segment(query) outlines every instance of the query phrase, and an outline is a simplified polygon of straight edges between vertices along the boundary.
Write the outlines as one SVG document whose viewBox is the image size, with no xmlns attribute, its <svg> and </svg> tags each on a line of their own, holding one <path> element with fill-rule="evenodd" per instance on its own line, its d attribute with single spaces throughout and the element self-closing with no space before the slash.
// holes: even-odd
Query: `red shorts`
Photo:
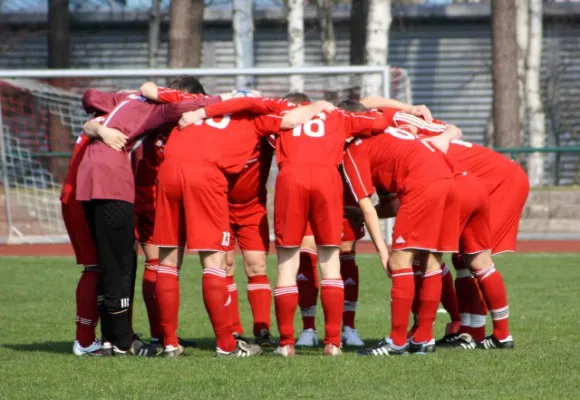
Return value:
<svg viewBox="0 0 580 400">
<path fill-rule="evenodd" d="M 399 196 L 400 204 L 393 232 L 392 246 L 394 250 L 416 249 L 436 252 L 457 252 L 459 243 L 459 201 L 455 181 L 451 179 L 441 179 L 421 188 L 410 190 Z"/>
<path fill-rule="evenodd" d="M 518 228 L 523 209 L 529 193 L 529 181 L 526 173 L 519 165 L 514 162 L 514 166 L 512 174 L 496 188 L 493 192 L 489 194 L 490 202 L 490 223 L 492 239 L 492 253 L 495 254 L 505 252 L 515 251 L 516 247 Z"/>
<path fill-rule="evenodd" d="M 154 243 L 161 247 L 185 247 L 193 251 L 215 251 L 226 252 L 230 244 L 230 235 L 227 190 L 227 181 L 223 173 L 216 166 L 205 164 L 195 164 L 173 159 L 166 159 L 161 165 L 158 178 L 158 186 L 155 224 Z"/>
<path fill-rule="evenodd" d="M 276 245 L 280 247 L 299 247 L 305 234 L 309 221 L 317 245 L 340 246 L 341 241 L 343 209 L 342 202 L 343 197 L 341 175 L 336 167 L 323 167 L 305 168 L 288 165 L 282 168 L 276 180 L 274 218 L 276 237 Z"/>
<path fill-rule="evenodd" d="M 470 173 L 466 172 L 455 177 L 460 205 L 460 220 L 459 224 L 460 240 L 459 251 L 464 254 L 473 254 L 492 249 L 492 245 L 489 215 L 490 202 L 489 197 L 484 185 L 480 180 Z"/>
<path fill-rule="evenodd" d="M 136 237 L 139 242 L 143 244 L 153 244 L 153 237 L 156 208 L 156 195 L 157 189 L 156 185 L 145 186 L 135 185 L 135 200 L 134 204 L 135 214 L 135 223 Z"/>
<path fill-rule="evenodd" d="M 61 203 L 63 220 L 75 254 L 77 265 L 94 266 L 98 265 L 97 253 L 93 237 L 90 231 L 81 202 L 72 198 L 66 203 Z"/>
<path fill-rule="evenodd" d="M 352 222 L 347 218 L 343 216 L 343 225 L 342 242 L 351 242 L 356 241 L 362 239 L 365 235 L 365 230 L 363 224 L 357 224 Z"/>
<path fill-rule="evenodd" d="M 236 240 L 241 250 L 246 251 L 261 251 L 268 252 L 270 243 L 269 226 L 266 206 L 257 198 L 245 204 L 229 204 L 230 222 L 230 230 L 231 236 L 230 245 L 228 250 L 234 250 Z"/>
</svg>

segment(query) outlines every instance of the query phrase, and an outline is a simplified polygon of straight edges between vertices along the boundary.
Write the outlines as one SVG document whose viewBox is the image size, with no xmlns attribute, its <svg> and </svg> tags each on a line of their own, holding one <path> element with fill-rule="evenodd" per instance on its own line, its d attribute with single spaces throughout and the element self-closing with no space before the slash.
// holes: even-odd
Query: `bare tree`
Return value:
<svg viewBox="0 0 580 400">
<path fill-rule="evenodd" d="M 333 0 L 317 0 L 316 3 L 321 36 L 322 48 L 322 53 L 323 63 L 326 65 L 334 65 L 336 62 L 336 54 L 337 50 L 336 45 L 336 40 L 334 30 L 334 26 L 332 18 L 332 13 L 334 2 Z M 329 76 L 325 81 L 324 98 L 329 101 L 334 102 L 338 101 L 338 95 L 335 85 L 336 80 Z"/>
<path fill-rule="evenodd" d="M 368 14 L 366 29 L 366 40 L 365 55 L 367 64 L 377 66 L 386 65 L 388 53 L 388 35 L 392 19 L 391 10 L 391 4 L 390 0 L 370 0 Z M 373 95 L 377 95 L 381 94 L 381 74 L 363 75 L 363 83 L 362 92 L 363 96 Z"/>
<path fill-rule="evenodd" d="M 288 9 L 287 18 L 289 45 L 289 59 L 291 67 L 302 67 L 304 64 L 304 0 L 287 0 L 287 7 Z M 304 82 L 303 75 L 292 75 L 290 78 L 290 91 L 304 91 Z"/>
<path fill-rule="evenodd" d="M 492 67 L 493 95 L 494 145 L 501 147 L 518 147 L 521 143 L 521 123 L 519 115 L 518 60 L 518 45 L 516 29 L 516 0 L 504 0 L 491 2 L 492 18 L 492 47 L 493 63 Z"/>
<path fill-rule="evenodd" d="M 540 78 L 542 53 L 543 33 L 543 7 L 542 0 L 530 0 L 529 5 L 529 44 L 526 63 L 527 63 L 526 80 L 526 114 L 529 130 L 529 142 L 531 147 L 544 147 L 546 142 L 545 119 L 545 114 L 542 106 Z M 544 153 L 532 153 L 528 161 L 528 175 L 532 186 L 540 185 L 543 181 L 544 171 Z"/>
<path fill-rule="evenodd" d="M 172 0 L 170 8 L 169 51 L 169 66 L 174 68 L 193 67 L 201 66 L 202 56 L 204 0 Z"/>
<path fill-rule="evenodd" d="M 149 28 L 148 53 L 148 64 L 150 68 L 154 68 L 156 65 L 156 58 L 158 54 L 159 48 L 160 27 L 161 23 L 160 6 L 161 0 L 152 0 L 152 4 L 150 14 Z"/>
<path fill-rule="evenodd" d="M 233 22 L 234 42 L 235 62 L 237 68 L 248 68 L 253 67 L 254 63 L 253 44 L 253 35 L 254 29 L 252 13 L 252 0 L 233 0 Z M 249 76 L 238 76 L 236 80 L 236 84 L 238 88 L 246 88 L 253 87 L 253 77 Z"/>
</svg>

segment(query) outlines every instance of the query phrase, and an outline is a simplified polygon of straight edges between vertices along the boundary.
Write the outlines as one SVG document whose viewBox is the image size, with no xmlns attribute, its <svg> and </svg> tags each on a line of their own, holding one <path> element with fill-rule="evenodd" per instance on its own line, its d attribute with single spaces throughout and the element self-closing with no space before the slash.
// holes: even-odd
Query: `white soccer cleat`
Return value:
<svg viewBox="0 0 580 400">
<path fill-rule="evenodd" d="M 332 344 L 327 344 L 324 349 L 324 355 L 327 356 L 338 356 L 342 354 L 342 350 L 338 347 Z"/>
<path fill-rule="evenodd" d="M 297 348 L 298 347 L 313 347 L 318 346 L 318 338 L 315 330 L 311 329 L 307 329 L 302 331 L 298 340 L 296 343 Z"/>
<path fill-rule="evenodd" d="M 86 347 L 81 346 L 78 340 L 75 340 L 73 347 L 73 354 L 80 356 L 86 355 L 97 356 L 102 356 L 102 345 L 99 340 L 95 340 L 92 344 Z"/>
<path fill-rule="evenodd" d="M 273 355 L 278 356 L 287 357 L 285 358 L 292 357 L 295 355 L 295 349 L 294 345 L 287 345 L 283 346 L 279 346 L 273 351 Z"/>
<path fill-rule="evenodd" d="M 360 337 L 357 330 L 352 328 L 348 326 L 345 326 L 343 330 L 342 337 L 342 341 L 344 346 L 360 347 L 364 346 L 364 343 Z"/>
</svg>

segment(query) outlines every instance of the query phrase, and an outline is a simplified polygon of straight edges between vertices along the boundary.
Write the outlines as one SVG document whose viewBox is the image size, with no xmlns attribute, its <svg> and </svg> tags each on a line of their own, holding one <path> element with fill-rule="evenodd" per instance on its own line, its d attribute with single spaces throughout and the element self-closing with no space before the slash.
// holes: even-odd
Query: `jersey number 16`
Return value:
<svg viewBox="0 0 580 400">
<path fill-rule="evenodd" d="M 324 136 L 325 132 L 324 120 L 326 119 L 326 113 L 321 113 L 316 116 L 318 119 L 313 119 L 309 121 L 302 125 L 298 126 L 293 129 L 293 137 L 300 137 L 303 131 L 306 136 L 316 138 Z"/>
</svg>

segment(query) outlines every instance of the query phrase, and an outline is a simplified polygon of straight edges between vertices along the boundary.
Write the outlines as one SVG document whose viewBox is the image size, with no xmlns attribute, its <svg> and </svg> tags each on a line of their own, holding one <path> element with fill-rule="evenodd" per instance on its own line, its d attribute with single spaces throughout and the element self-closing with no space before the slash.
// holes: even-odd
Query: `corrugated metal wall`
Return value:
<svg viewBox="0 0 580 400">
<path fill-rule="evenodd" d="M 438 19 L 408 21 L 395 18 L 392 28 L 388 64 L 406 69 L 411 77 L 413 101 L 429 105 L 437 117 L 460 126 L 468 140 L 482 143 L 492 101 L 491 78 L 491 42 L 489 21 L 483 17 L 469 20 Z M 545 28 L 543 74 L 545 98 L 548 109 L 549 145 L 570 145 L 579 143 L 580 131 L 577 127 L 580 117 L 580 25 L 559 20 L 546 20 Z M 125 26 L 98 27 L 75 26 L 72 36 L 73 68 L 142 68 L 147 66 L 147 29 L 145 25 L 132 24 Z M 46 39 L 41 33 L 12 38 L 0 56 L 0 68 L 45 68 L 47 55 Z M 255 34 L 255 54 L 256 66 L 288 66 L 286 30 L 284 24 L 264 23 L 257 26 Z M 232 31 L 228 24 L 210 22 L 204 31 L 203 65 L 207 67 L 233 67 Z M 548 156 L 549 183 L 570 183 L 578 180 L 578 155 L 561 156 L 562 165 L 556 169 L 554 156 Z M 321 65 L 320 41 L 314 25 L 307 23 L 306 64 Z M 336 28 L 339 64 L 347 64 L 349 50 L 348 25 L 344 22 L 338 22 Z M 266 78 L 259 78 L 258 85 L 270 93 L 282 93 L 288 87 L 285 78 Z M 209 91 L 226 91 L 234 85 L 234 79 L 205 80 Z M 167 33 L 164 29 L 157 66 L 165 66 L 167 58 Z M 322 93 L 324 79 L 307 79 L 306 89 Z M 140 81 L 127 81 L 121 82 L 97 82 L 101 85 L 136 86 Z"/>
</svg>

